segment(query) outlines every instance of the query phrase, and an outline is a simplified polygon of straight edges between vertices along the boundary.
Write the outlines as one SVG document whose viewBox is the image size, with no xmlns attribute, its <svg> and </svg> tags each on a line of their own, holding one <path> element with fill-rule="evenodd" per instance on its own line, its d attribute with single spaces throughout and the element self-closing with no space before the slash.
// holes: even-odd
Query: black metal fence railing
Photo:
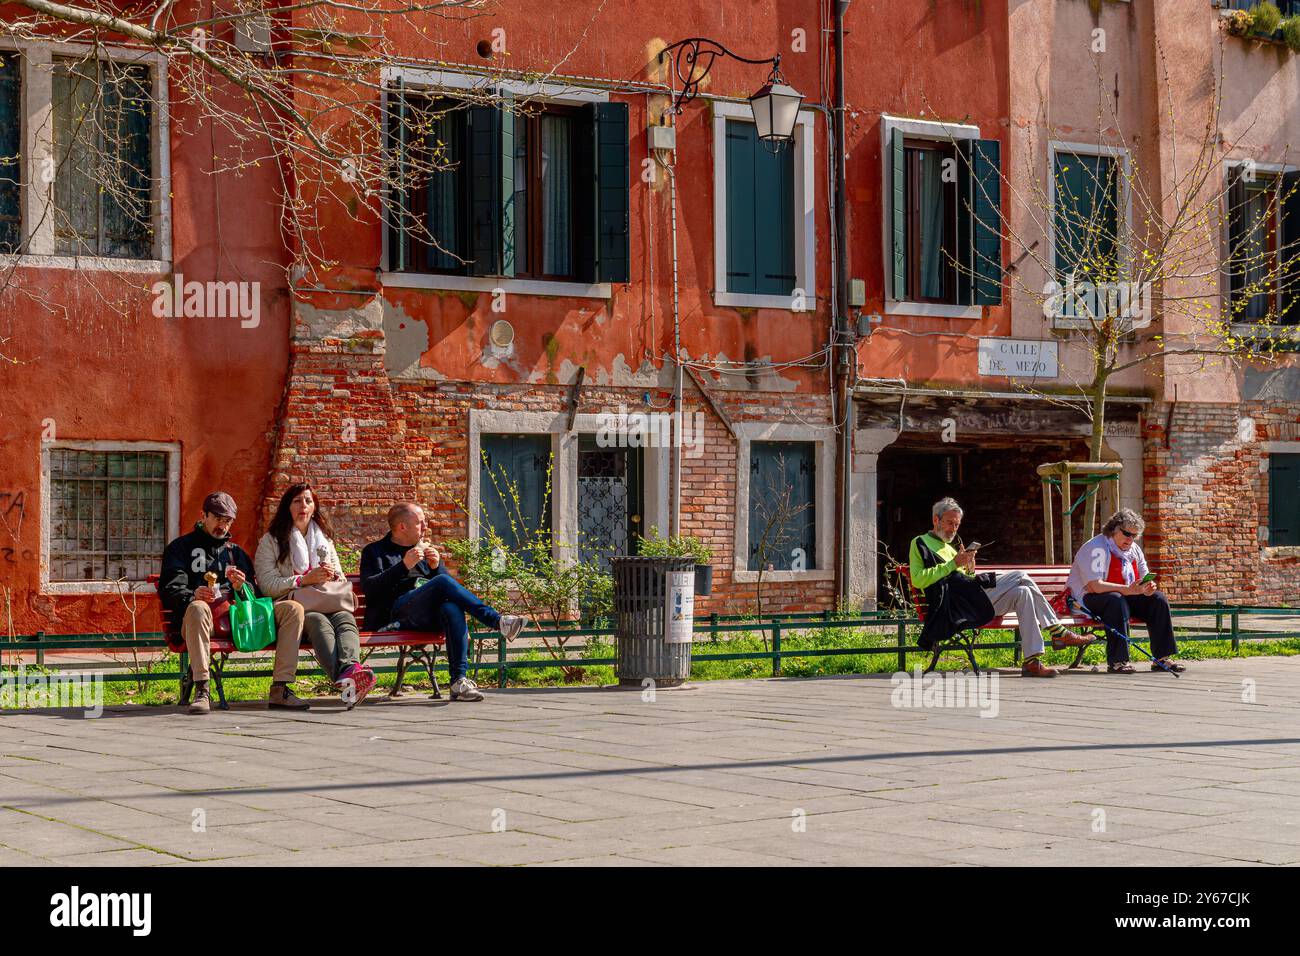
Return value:
<svg viewBox="0 0 1300 956">
<path fill-rule="evenodd" d="M 795 613 L 757 619 L 718 615 L 697 619 L 692 664 L 746 660 L 770 660 L 772 677 L 782 676 L 782 660 L 815 657 L 893 655 L 896 670 L 907 670 L 907 655 L 923 652 L 911 641 L 921 625 L 916 617 L 899 617 L 890 612 L 835 613 L 824 611 Z M 495 671 L 498 687 L 505 687 L 511 671 L 578 666 L 614 666 L 613 656 L 586 656 L 588 651 L 612 650 L 613 626 L 548 628 L 528 631 L 529 637 L 566 638 L 566 652 L 561 658 L 539 655 L 539 647 L 509 646 L 493 632 L 472 633 L 471 666 L 476 674 Z M 1300 608 L 1233 605 L 1218 603 L 1174 604 L 1172 615 L 1187 622 L 1176 626 L 1179 642 L 1228 641 L 1235 653 L 1244 642 L 1300 639 Z M 134 639 L 124 635 L 41 635 L 0 642 L 0 658 L 5 668 L 14 666 L 13 652 L 35 652 L 41 665 L 46 654 L 55 651 L 100 651 L 111 647 L 118 656 L 115 664 L 128 670 L 108 671 L 103 662 L 59 664 L 59 671 L 100 671 L 105 681 L 179 680 L 181 674 L 173 670 L 145 671 L 130 668 L 127 659 L 133 649 L 155 651 L 167 648 L 160 633 L 141 633 Z M 791 638 L 806 638 L 833 629 L 860 633 L 871 641 L 850 646 L 791 646 Z M 752 635 L 764 631 L 768 638 L 765 650 L 727 651 L 726 635 Z M 990 632 L 990 640 L 974 645 L 976 652 L 1018 648 L 1014 632 Z M 232 667 L 226 671 L 226 679 L 270 677 L 273 671 L 255 662 L 248 670 Z M 369 659 L 376 673 L 395 673 L 394 654 L 377 652 Z M 302 673 L 317 669 L 311 656 L 303 657 Z M 1264 620 L 1263 630 L 1243 626 L 1243 620 Z M 1135 643 L 1146 645 L 1145 630 L 1132 636 Z M 494 655 L 481 653 L 493 645 Z"/>
</svg>

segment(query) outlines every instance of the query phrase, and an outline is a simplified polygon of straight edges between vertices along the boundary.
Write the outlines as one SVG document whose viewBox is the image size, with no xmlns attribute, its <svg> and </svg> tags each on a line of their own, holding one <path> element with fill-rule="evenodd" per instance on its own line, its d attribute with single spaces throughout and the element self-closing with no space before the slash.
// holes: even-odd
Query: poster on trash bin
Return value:
<svg viewBox="0 0 1300 956">
<path fill-rule="evenodd" d="M 694 571 L 667 572 L 667 599 L 665 625 L 665 643 L 691 643 L 693 633 L 694 593 Z"/>
</svg>

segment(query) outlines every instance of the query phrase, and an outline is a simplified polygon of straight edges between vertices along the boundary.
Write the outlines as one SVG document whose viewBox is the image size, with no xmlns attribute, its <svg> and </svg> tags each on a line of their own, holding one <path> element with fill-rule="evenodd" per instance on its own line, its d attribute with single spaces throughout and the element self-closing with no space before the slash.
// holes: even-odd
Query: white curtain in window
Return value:
<svg viewBox="0 0 1300 956">
<path fill-rule="evenodd" d="M 944 297 L 942 244 L 944 220 L 944 199 L 940 155 L 932 150 L 920 150 L 920 176 L 921 261 L 920 266 L 921 296 L 927 298 L 940 298 Z"/>
</svg>

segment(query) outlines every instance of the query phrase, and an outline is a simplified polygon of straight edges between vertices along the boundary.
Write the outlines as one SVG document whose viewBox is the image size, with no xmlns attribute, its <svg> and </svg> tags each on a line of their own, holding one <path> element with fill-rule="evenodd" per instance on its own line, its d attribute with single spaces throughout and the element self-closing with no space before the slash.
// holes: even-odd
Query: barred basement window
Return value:
<svg viewBox="0 0 1300 956">
<path fill-rule="evenodd" d="M 164 547 L 167 526 L 168 456 L 166 452 L 98 451 L 55 447 L 49 450 L 50 525 L 49 580 L 55 582 L 108 581 L 121 580 L 140 581 L 155 570 Z"/>
</svg>

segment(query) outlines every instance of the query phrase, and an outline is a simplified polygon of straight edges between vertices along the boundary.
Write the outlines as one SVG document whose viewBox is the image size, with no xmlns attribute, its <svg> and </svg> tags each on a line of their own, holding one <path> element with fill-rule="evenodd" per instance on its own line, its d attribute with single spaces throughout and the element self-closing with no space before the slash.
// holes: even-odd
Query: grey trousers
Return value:
<svg viewBox="0 0 1300 956">
<path fill-rule="evenodd" d="M 332 680 L 337 680 L 342 671 L 349 665 L 358 663 L 360 658 L 360 644 L 358 627 L 354 615 L 346 610 L 327 614 L 315 611 L 310 611 L 305 614 L 304 628 L 318 662 L 325 673 Z"/>
<path fill-rule="evenodd" d="M 1022 571 L 998 572 L 995 587 L 986 591 L 997 615 L 1003 615 L 1014 611 L 1017 616 L 1023 654 L 1026 658 L 1041 654 L 1045 648 L 1041 629 L 1059 624 L 1059 619 L 1038 587 L 1028 575 Z"/>
</svg>

